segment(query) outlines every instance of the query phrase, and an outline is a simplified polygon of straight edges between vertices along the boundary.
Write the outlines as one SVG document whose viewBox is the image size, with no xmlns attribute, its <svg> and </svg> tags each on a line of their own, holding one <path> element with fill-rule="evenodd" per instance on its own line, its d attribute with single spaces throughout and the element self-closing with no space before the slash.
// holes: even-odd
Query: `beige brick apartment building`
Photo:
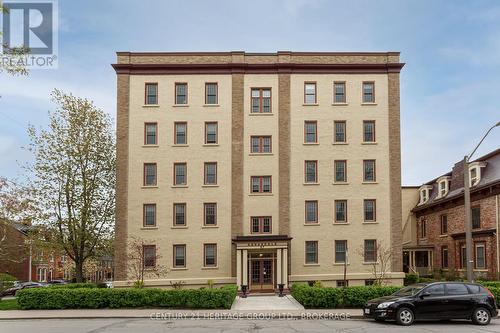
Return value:
<svg viewBox="0 0 500 333">
<path fill-rule="evenodd" d="M 390 282 L 402 282 L 402 264 L 399 75 L 402 66 L 397 52 L 379 53 L 335 53 L 301 52 L 247 53 L 239 52 L 150 53 L 119 52 L 117 64 L 113 65 L 117 75 L 117 159 L 116 281 L 118 286 L 128 284 L 132 278 L 127 273 L 127 242 L 134 237 L 146 240 L 144 263 L 148 269 L 160 264 L 170 270 L 163 276 L 148 275 L 146 286 L 167 286 L 182 280 L 186 286 L 204 286 L 210 279 L 217 285 L 230 283 L 247 286 L 251 292 L 275 290 L 280 283 L 287 288 L 292 282 L 321 280 L 325 285 L 343 285 L 345 268 L 349 285 L 371 283 L 373 262 L 378 260 L 377 248 L 391 248 L 393 254 L 387 277 Z"/>
</svg>

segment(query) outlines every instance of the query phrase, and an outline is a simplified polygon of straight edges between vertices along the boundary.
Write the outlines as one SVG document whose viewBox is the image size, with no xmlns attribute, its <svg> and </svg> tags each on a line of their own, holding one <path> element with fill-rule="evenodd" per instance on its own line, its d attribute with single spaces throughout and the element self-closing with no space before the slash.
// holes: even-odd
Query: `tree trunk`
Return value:
<svg viewBox="0 0 500 333">
<path fill-rule="evenodd" d="M 75 267 L 76 281 L 77 283 L 84 282 L 83 279 L 83 260 L 79 259 L 76 259 L 75 262 Z"/>
</svg>

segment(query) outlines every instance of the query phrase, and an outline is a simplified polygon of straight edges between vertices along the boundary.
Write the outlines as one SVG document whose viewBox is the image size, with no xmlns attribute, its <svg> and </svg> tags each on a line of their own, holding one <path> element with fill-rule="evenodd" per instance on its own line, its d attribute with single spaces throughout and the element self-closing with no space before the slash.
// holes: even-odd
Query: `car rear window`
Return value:
<svg viewBox="0 0 500 333">
<path fill-rule="evenodd" d="M 476 294 L 483 293 L 485 292 L 484 288 L 478 285 L 468 284 L 467 286 L 469 289 L 471 293 Z"/>
<path fill-rule="evenodd" d="M 453 283 L 449 283 L 451 284 L 446 284 L 447 294 L 450 295 L 462 295 L 467 294 L 469 293 L 467 287 L 463 284 Z"/>
</svg>

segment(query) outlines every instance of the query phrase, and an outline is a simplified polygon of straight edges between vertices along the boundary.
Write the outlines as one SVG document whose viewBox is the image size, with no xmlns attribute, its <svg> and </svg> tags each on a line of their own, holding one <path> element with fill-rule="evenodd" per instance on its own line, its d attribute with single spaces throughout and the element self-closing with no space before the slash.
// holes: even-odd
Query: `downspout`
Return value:
<svg viewBox="0 0 500 333">
<path fill-rule="evenodd" d="M 497 268 L 497 279 L 499 279 L 500 277 L 500 259 L 499 248 L 500 250 L 499 242 L 500 238 L 499 235 L 500 229 L 499 231 L 500 217 L 500 210 L 499 212 L 500 206 L 499 208 L 500 202 L 500 195 L 497 194 L 496 197 L 496 240 Z"/>
</svg>

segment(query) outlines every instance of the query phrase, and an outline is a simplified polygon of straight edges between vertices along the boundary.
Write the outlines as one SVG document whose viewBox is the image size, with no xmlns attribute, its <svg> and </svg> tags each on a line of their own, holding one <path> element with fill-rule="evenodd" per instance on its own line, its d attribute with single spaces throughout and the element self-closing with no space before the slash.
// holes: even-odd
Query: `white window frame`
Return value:
<svg viewBox="0 0 500 333">
<path fill-rule="evenodd" d="M 448 193 L 449 191 L 450 177 L 448 176 L 442 176 L 444 177 L 440 177 L 437 181 L 438 187 L 438 194 L 437 198 L 441 198 L 445 197 Z"/>
<path fill-rule="evenodd" d="M 419 204 L 417 205 L 422 205 L 428 202 L 430 197 L 430 191 L 432 188 L 432 186 L 428 185 L 423 185 L 419 190 Z"/>
</svg>

